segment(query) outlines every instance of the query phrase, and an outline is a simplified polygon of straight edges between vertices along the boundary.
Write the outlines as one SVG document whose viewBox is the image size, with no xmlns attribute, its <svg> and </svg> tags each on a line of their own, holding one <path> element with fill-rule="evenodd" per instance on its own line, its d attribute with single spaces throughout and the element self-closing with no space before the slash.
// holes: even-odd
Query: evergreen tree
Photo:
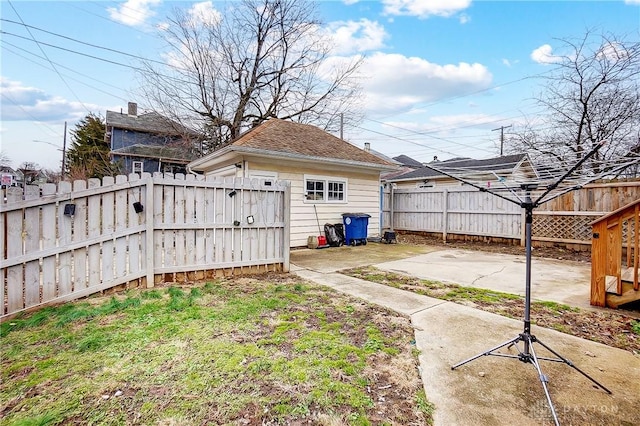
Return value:
<svg viewBox="0 0 640 426">
<path fill-rule="evenodd" d="M 66 153 L 65 159 L 66 161 L 65 172 L 71 180 L 77 179 L 100 178 L 117 174 L 118 172 L 118 167 L 112 163 L 109 154 L 110 148 L 109 144 L 105 139 L 105 123 L 101 116 L 90 113 L 75 125 L 74 129 L 70 131 L 71 137 L 71 144 Z"/>
</svg>

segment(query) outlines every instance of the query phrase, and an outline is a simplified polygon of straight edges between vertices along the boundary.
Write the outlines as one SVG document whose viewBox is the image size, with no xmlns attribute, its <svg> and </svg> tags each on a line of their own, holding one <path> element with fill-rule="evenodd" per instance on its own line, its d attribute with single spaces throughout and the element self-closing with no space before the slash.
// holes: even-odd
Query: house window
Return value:
<svg viewBox="0 0 640 426">
<path fill-rule="evenodd" d="M 143 162 L 141 161 L 133 161 L 132 164 L 132 173 L 143 173 Z"/>
<path fill-rule="evenodd" d="M 327 201 L 344 201 L 344 182 L 336 182 L 328 181 L 328 194 Z"/>
<path fill-rule="evenodd" d="M 324 199 L 324 181 L 318 180 L 306 180 L 306 200 L 323 201 Z"/>
<path fill-rule="evenodd" d="M 310 201 L 332 203 L 342 203 L 346 202 L 346 197 L 347 183 L 345 179 L 330 177 L 305 176 L 305 200 Z"/>
</svg>

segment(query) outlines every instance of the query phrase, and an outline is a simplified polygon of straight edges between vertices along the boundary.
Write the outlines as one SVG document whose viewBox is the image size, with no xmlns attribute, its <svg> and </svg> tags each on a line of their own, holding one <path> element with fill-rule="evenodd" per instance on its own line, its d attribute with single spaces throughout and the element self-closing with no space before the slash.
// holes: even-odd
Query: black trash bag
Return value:
<svg viewBox="0 0 640 426">
<path fill-rule="evenodd" d="M 327 223 L 324 226 L 324 231 L 327 242 L 328 245 L 335 247 L 343 245 L 343 241 L 341 242 L 340 238 L 339 238 L 334 225 Z"/>
<path fill-rule="evenodd" d="M 345 240 L 344 224 L 342 223 L 337 223 L 333 225 L 335 229 L 335 231 L 339 239 L 339 246 L 341 246 L 344 244 Z"/>
</svg>

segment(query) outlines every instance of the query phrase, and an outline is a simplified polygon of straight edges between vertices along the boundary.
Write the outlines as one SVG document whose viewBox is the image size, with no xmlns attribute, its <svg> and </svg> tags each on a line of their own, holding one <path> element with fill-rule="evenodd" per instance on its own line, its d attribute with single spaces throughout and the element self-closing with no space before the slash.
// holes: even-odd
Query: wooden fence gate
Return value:
<svg viewBox="0 0 640 426">
<path fill-rule="evenodd" d="M 235 178 L 204 178 L 200 176 L 145 174 L 140 178 L 137 174 L 79 181 L 22 188 L 9 188 L 0 206 L 0 261 L 2 284 L 0 288 L 0 319 L 8 318 L 18 313 L 41 305 L 75 299 L 123 284 L 151 287 L 164 279 L 203 279 L 214 271 L 241 272 L 289 269 L 289 219 L 290 187 L 285 181 L 266 186 L 258 180 Z"/>
</svg>

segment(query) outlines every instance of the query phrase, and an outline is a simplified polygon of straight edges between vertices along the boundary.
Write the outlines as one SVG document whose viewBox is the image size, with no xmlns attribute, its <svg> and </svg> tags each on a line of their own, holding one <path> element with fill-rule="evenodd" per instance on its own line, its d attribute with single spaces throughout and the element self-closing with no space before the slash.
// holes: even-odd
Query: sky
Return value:
<svg viewBox="0 0 640 426">
<path fill-rule="evenodd" d="M 564 39 L 581 39 L 587 31 L 610 33 L 635 41 L 640 38 L 640 0 L 572 1 L 387 0 L 377 1 L 318 1 L 319 17 L 335 40 L 335 57 L 363 56 L 363 119 L 357 126 L 345 129 L 344 139 L 362 148 L 367 141 L 372 149 L 391 157 L 403 154 L 422 162 L 456 157 L 491 158 L 500 154 L 500 135 L 541 114 L 535 98 L 542 90 L 545 77 L 552 73 Z M 52 170 L 60 169 L 67 122 L 66 141 L 70 144 L 70 131 L 88 112 L 104 116 L 107 110 L 126 111 L 128 101 L 139 103 L 139 112 L 146 109 L 139 90 L 139 77 L 134 69 L 142 58 L 161 61 L 166 52 L 158 34 L 175 8 L 215 13 L 224 8 L 224 3 L 156 0 L 100 1 L 46 1 L 0 0 L 0 102 L 1 106 L 0 150 L 14 168 L 27 161 Z"/>
</svg>

